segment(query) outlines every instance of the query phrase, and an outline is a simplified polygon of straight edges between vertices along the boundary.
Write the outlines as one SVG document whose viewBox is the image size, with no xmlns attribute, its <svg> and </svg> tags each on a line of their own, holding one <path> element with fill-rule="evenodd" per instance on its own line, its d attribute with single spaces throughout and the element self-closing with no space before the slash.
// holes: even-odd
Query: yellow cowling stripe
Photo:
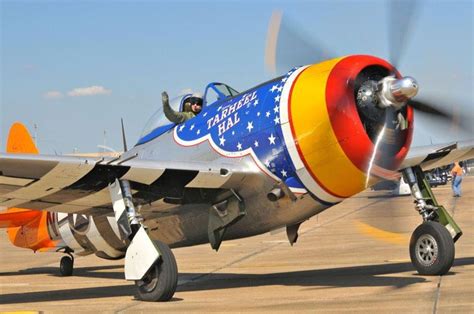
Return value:
<svg viewBox="0 0 474 314">
<path fill-rule="evenodd" d="M 331 125 L 326 104 L 326 86 L 329 75 L 333 67 L 343 58 L 339 58 L 310 66 L 302 72 L 295 82 L 291 96 L 291 117 L 293 125 L 293 132 L 303 158 L 306 162 L 309 171 L 315 175 L 321 186 L 336 196 L 348 197 L 365 189 L 366 175 L 357 168 L 346 155 L 340 145 Z"/>
</svg>

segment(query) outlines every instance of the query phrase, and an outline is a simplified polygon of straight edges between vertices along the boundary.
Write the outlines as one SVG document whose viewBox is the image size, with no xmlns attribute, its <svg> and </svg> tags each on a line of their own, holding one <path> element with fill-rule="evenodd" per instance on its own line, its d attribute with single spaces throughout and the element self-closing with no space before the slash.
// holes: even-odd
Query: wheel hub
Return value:
<svg viewBox="0 0 474 314">
<path fill-rule="evenodd" d="M 434 264 L 438 257 L 438 246 L 437 242 L 434 237 L 428 234 L 423 234 L 425 235 L 420 236 L 416 243 L 415 254 L 416 252 L 416 257 L 419 263 L 425 266 L 430 266 Z"/>
<path fill-rule="evenodd" d="M 142 280 L 137 281 L 138 286 L 142 289 L 147 292 L 150 292 L 154 290 L 158 283 L 159 279 L 159 272 L 158 267 L 155 263 L 147 273 Z"/>
</svg>

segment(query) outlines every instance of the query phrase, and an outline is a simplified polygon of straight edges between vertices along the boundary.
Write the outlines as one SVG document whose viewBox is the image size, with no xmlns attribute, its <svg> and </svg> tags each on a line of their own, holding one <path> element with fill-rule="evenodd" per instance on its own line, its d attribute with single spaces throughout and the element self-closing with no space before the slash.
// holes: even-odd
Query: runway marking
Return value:
<svg viewBox="0 0 474 314">
<path fill-rule="evenodd" d="M 441 287 L 442 277 L 444 276 L 439 276 L 439 280 L 436 289 L 435 301 L 433 307 L 433 314 L 436 314 L 438 311 L 438 305 L 441 294 Z M 456 198 L 452 198 L 454 199 L 454 203 L 450 211 L 453 218 L 454 220 L 456 205 Z M 450 205 L 453 203 L 452 201 Z"/>
<path fill-rule="evenodd" d="M 408 235 L 399 233 L 389 232 L 372 226 L 368 224 L 364 223 L 360 221 L 354 221 L 359 231 L 364 234 L 387 243 L 395 244 L 400 245 L 405 245 L 409 243 L 409 239 Z"/>
<path fill-rule="evenodd" d="M 440 297 L 441 291 L 441 286 L 442 276 L 439 276 L 439 280 L 437 285 L 436 292 L 435 300 L 433 308 L 433 314 L 436 314 L 437 312 L 438 302 Z"/>
<path fill-rule="evenodd" d="M 10 283 L 6 284 L 0 284 L 0 287 L 13 287 L 26 286 L 30 286 L 30 284 L 28 283 Z M 2 314 L 5 312 L 0 312 Z"/>
<path fill-rule="evenodd" d="M 41 313 L 43 312 L 33 311 L 14 311 L 12 312 L 0 312 L 2 314 L 36 314 Z"/>
<path fill-rule="evenodd" d="M 231 247 L 240 246 L 240 244 L 236 243 L 225 243 L 225 242 L 221 244 L 220 247 Z"/>
</svg>

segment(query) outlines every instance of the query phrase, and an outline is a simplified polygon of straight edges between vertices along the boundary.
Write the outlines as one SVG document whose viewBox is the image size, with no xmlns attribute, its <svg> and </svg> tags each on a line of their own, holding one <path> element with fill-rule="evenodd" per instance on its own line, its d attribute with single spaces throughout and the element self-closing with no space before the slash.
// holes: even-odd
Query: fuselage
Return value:
<svg viewBox="0 0 474 314">
<path fill-rule="evenodd" d="M 205 106 L 200 114 L 184 123 L 153 131 L 140 140 L 135 147 L 122 155 L 123 160 L 131 158 L 188 164 L 198 161 L 216 165 L 225 165 L 229 169 L 244 169 L 248 174 L 237 184 L 225 184 L 219 189 L 206 190 L 204 182 L 196 182 L 196 174 L 190 173 L 185 177 L 175 177 L 184 190 L 170 191 L 172 197 L 148 198 L 137 195 L 137 205 L 152 237 L 175 247 L 194 245 L 209 242 L 210 213 L 217 203 L 236 194 L 243 200 L 245 215 L 235 223 L 227 227 L 224 238 L 229 239 L 251 236 L 282 227 L 295 225 L 361 191 L 383 178 L 392 178 L 409 149 L 413 128 L 411 107 L 400 110 L 408 124 L 402 129 L 383 125 L 383 132 L 390 132 L 390 141 L 378 142 L 380 127 L 377 120 L 367 120 L 357 103 L 357 92 L 365 81 L 398 73 L 390 64 L 378 58 L 367 56 L 349 56 L 291 70 L 285 75 L 250 89 L 238 95 Z M 57 225 L 53 227 L 71 248 L 84 254 L 95 253 L 99 256 L 114 258 L 125 252 L 126 243 L 117 242 L 118 238 L 112 212 L 96 217 L 82 217 L 82 231 L 75 230 L 78 214 L 68 214 L 68 231 L 58 224 L 62 217 L 51 220 Z M 267 196 L 274 188 L 282 188 L 286 193 L 280 198 L 272 199 Z M 99 243 L 113 248 L 103 256 L 104 249 L 90 248 L 91 244 Z M 193 201 L 189 201 L 181 195 L 193 195 Z M 204 193 L 212 196 L 199 198 Z M 82 232 L 79 242 L 77 232 Z"/>
</svg>

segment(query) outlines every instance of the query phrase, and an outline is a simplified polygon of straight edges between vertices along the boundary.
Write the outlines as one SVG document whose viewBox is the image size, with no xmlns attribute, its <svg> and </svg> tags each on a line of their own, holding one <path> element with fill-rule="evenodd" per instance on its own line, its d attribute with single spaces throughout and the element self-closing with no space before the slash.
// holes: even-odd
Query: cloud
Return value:
<svg viewBox="0 0 474 314">
<path fill-rule="evenodd" d="M 102 95 L 106 95 L 111 94 L 111 90 L 106 89 L 102 86 L 89 86 L 91 87 L 76 88 L 68 92 L 68 96 L 75 97 L 85 96 Z"/>
<path fill-rule="evenodd" d="M 43 97 L 47 99 L 58 99 L 63 97 L 63 94 L 59 91 L 51 90 L 53 91 L 48 91 L 43 94 Z"/>
</svg>

